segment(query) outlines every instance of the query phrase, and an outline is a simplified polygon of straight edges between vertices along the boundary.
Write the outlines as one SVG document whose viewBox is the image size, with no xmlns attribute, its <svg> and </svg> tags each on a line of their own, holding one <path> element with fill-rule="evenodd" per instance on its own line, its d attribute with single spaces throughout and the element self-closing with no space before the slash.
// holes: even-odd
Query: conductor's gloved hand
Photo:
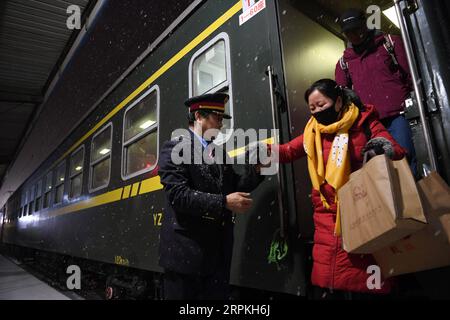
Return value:
<svg viewBox="0 0 450 320">
<path fill-rule="evenodd" d="M 391 142 L 387 139 L 383 137 L 377 137 L 370 139 L 366 144 L 362 151 L 362 154 L 368 153 L 369 158 L 376 156 L 376 155 L 385 154 L 390 158 L 391 158 L 391 160 L 394 155 L 394 150 Z"/>
</svg>

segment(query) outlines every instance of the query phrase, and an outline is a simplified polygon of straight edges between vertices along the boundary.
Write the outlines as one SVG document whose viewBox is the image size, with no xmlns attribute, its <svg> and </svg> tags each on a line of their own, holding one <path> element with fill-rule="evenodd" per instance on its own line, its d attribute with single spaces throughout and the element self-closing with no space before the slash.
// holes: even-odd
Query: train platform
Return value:
<svg viewBox="0 0 450 320">
<path fill-rule="evenodd" d="M 4 256 L 0 255 L 0 300 L 69 300 L 80 299 L 72 295 L 66 295 L 54 289 L 25 270 L 18 265 L 12 260 Z"/>
</svg>

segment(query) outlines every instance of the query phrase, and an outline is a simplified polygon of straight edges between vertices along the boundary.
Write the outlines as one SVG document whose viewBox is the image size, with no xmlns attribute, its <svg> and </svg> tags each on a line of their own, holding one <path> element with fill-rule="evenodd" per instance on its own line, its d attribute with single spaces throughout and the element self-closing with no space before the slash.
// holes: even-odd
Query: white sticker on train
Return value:
<svg viewBox="0 0 450 320">
<path fill-rule="evenodd" d="M 246 22 L 264 9 L 266 8 L 266 0 L 261 0 L 257 1 L 253 0 L 242 0 L 243 4 L 243 12 L 239 17 L 239 25 L 241 25 Z"/>
</svg>

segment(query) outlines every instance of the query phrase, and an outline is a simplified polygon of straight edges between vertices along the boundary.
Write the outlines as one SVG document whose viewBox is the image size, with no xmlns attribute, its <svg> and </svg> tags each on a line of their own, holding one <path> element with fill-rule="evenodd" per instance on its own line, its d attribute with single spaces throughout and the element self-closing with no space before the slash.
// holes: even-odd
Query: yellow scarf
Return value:
<svg viewBox="0 0 450 320">
<path fill-rule="evenodd" d="M 306 126 L 304 132 L 304 148 L 307 155 L 308 163 L 308 168 L 313 188 L 318 191 L 325 208 L 329 208 L 330 206 L 320 191 L 320 186 L 326 182 L 332 186 L 336 191 L 337 217 L 336 215 L 335 235 L 340 235 L 340 224 L 339 205 L 337 197 L 337 190 L 348 181 L 350 173 L 350 156 L 348 152 L 348 144 L 349 136 L 348 132 L 359 115 L 359 109 L 352 103 L 343 114 L 340 120 L 327 126 L 321 124 L 312 116 Z M 324 162 L 322 151 L 322 146 L 321 133 L 336 133 L 325 169 Z"/>
</svg>

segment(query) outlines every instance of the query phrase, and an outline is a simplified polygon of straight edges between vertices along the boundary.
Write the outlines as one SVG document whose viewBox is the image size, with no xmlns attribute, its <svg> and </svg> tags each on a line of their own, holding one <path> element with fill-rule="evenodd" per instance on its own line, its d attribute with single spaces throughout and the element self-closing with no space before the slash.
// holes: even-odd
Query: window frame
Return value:
<svg viewBox="0 0 450 320">
<path fill-rule="evenodd" d="M 34 212 L 38 212 L 42 209 L 43 191 L 43 178 L 40 178 L 36 183 L 35 185 L 36 187 L 34 205 Z M 41 186 L 41 192 L 40 196 L 38 193 L 39 189 L 39 183 Z M 37 206 L 38 202 L 37 204 L 38 199 L 40 202 L 37 208 L 36 204 Z"/>
<path fill-rule="evenodd" d="M 159 159 L 159 135 L 160 113 L 160 89 L 158 85 L 154 85 L 146 91 L 137 99 L 129 106 L 125 110 L 122 121 L 122 142 L 121 177 L 123 181 L 125 181 L 135 177 L 151 171 L 157 166 Z M 138 103 L 153 92 L 156 92 L 156 107 L 157 121 L 156 125 L 153 125 L 138 134 L 132 138 L 125 142 L 125 130 L 126 118 L 127 112 L 137 105 Z M 156 130 L 157 149 L 156 150 L 156 160 L 154 165 L 148 168 L 145 168 L 131 174 L 125 176 L 126 162 L 126 148 L 139 140 L 148 134 L 150 134 Z"/>
<path fill-rule="evenodd" d="M 28 210 L 27 215 L 32 215 L 34 211 L 34 205 L 36 190 L 36 185 L 34 184 L 33 183 L 29 189 L 30 193 L 30 197 L 28 205 Z"/>
<path fill-rule="evenodd" d="M 210 93 L 221 92 L 224 88 L 228 87 L 229 103 L 229 112 L 231 117 L 230 122 L 230 129 L 234 129 L 234 116 L 233 93 L 232 82 L 231 63 L 231 59 L 230 42 L 229 35 L 225 32 L 221 32 L 193 54 L 189 63 L 189 77 L 188 81 L 189 85 L 189 98 L 194 97 L 193 88 L 193 75 L 194 77 L 193 69 L 193 65 L 195 60 L 202 55 L 220 41 L 224 41 L 225 47 L 225 59 L 227 80 L 222 83 L 211 88 L 205 92 L 199 94 L 206 94 Z"/>
<path fill-rule="evenodd" d="M 110 122 L 106 125 L 93 136 L 91 140 L 90 150 L 89 169 L 88 190 L 89 194 L 105 188 L 109 186 L 111 180 L 112 166 L 113 141 L 113 133 L 114 127 L 112 122 Z M 108 129 L 111 126 L 110 140 L 111 138 L 111 149 L 109 153 L 94 161 L 92 160 L 93 156 L 93 143 L 96 137 Z M 93 169 L 95 165 L 107 159 L 110 158 L 109 174 L 108 181 L 105 185 L 100 186 L 96 188 L 92 188 L 93 174 Z"/>
<path fill-rule="evenodd" d="M 28 198 L 28 190 L 24 190 L 22 195 L 23 195 L 21 211 L 19 215 L 19 218 L 23 217 L 25 214 L 25 212 L 27 209 L 28 202 L 27 204 Z"/>
<path fill-rule="evenodd" d="M 43 210 L 51 208 L 53 202 L 52 201 L 52 195 L 53 187 L 53 182 L 55 174 L 54 175 L 54 170 L 50 170 L 44 175 L 43 180 L 43 189 L 42 204 L 42 208 Z M 51 186 L 51 187 L 49 191 L 45 191 L 47 190 L 47 181 L 50 174 Z M 48 194 L 48 206 L 46 207 L 44 206 L 46 197 Z"/>
<path fill-rule="evenodd" d="M 59 163 L 54 170 L 55 174 L 53 178 L 55 182 L 54 187 L 55 192 L 54 193 L 52 201 L 53 206 L 60 205 L 64 203 L 64 195 L 66 190 L 65 189 L 67 170 L 67 158 L 66 158 Z M 62 198 L 60 202 L 56 202 L 57 192 L 57 188 L 61 185 L 63 185 L 63 194 Z M 61 167 L 64 166 L 64 181 L 60 183 L 58 183 L 58 172 L 60 167 Z"/>
<path fill-rule="evenodd" d="M 74 151 L 72 152 L 68 158 L 69 159 L 68 172 L 68 191 L 67 195 L 69 201 L 73 201 L 81 197 L 83 193 L 83 177 L 85 169 L 85 148 L 84 144 L 83 144 Z M 71 163 L 72 157 L 76 154 L 81 151 L 81 149 L 83 153 L 82 162 L 82 168 L 80 173 L 76 173 L 72 175 L 71 174 Z M 81 175 L 81 188 L 80 195 L 72 197 L 71 198 L 72 184 L 72 179 L 77 176 Z M 67 172 L 67 167 L 66 169 L 66 174 Z"/>
</svg>

